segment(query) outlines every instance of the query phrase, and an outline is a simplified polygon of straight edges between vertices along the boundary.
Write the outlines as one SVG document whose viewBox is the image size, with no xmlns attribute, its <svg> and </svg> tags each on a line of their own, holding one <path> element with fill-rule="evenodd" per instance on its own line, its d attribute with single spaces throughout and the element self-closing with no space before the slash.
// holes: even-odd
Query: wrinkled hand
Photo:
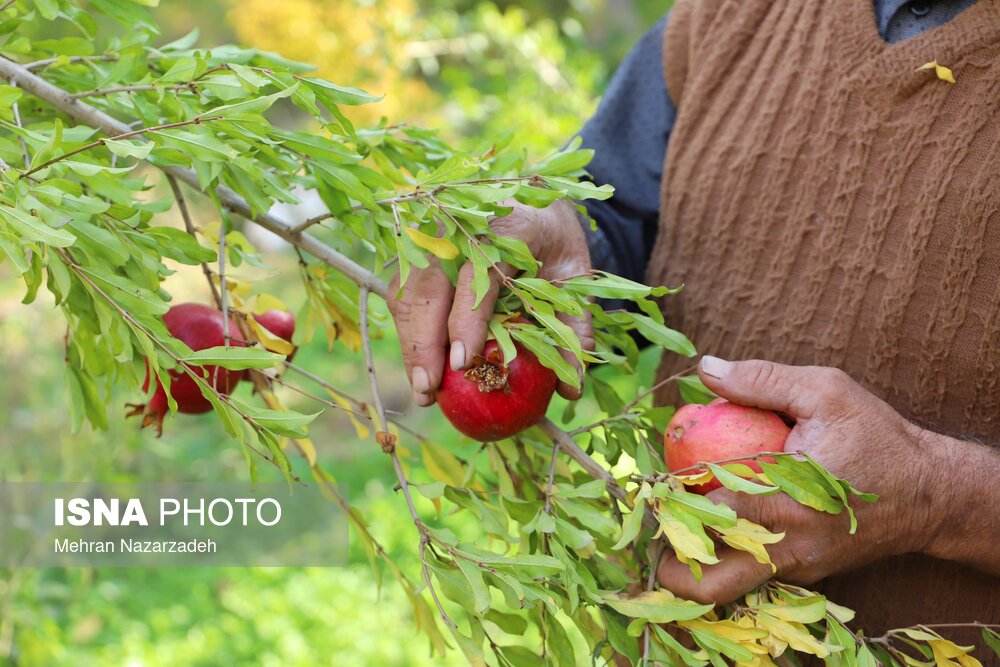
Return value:
<svg viewBox="0 0 1000 667">
<path fill-rule="evenodd" d="M 457 370 L 469 367 L 475 354 L 481 353 L 487 338 L 488 326 L 501 286 L 501 277 L 491 270 L 489 291 L 475 310 L 474 271 L 471 263 L 467 263 L 460 269 L 457 284 L 454 288 L 433 256 L 429 268 L 412 270 L 400 299 L 390 298 L 388 304 L 398 330 L 404 362 L 417 405 L 426 406 L 435 403 L 434 394 L 442 380 L 446 353 L 451 368 Z M 563 279 L 588 273 L 591 267 L 586 237 L 575 209 L 568 201 L 557 201 L 546 208 L 539 209 L 511 202 L 513 210 L 509 215 L 491 222 L 491 230 L 498 235 L 523 240 L 541 265 L 538 277 L 549 280 Z M 561 319 L 576 332 L 584 349 L 594 348 L 590 314 L 585 312 L 583 316 L 576 317 L 560 315 Z M 557 389 L 560 395 L 570 400 L 579 398 L 581 390 L 561 381 Z M 400 287 L 398 273 L 390 285 L 389 293 L 394 296 Z M 499 268 L 507 276 L 515 276 L 514 268 L 502 263 Z M 574 358 L 565 352 L 566 358 L 579 367 Z"/>
<path fill-rule="evenodd" d="M 926 446 L 925 433 L 836 368 L 786 366 L 763 361 L 729 362 L 712 357 L 703 358 L 698 371 L 706 386 L 731 402 L 783 412 L 797 422 L 786 443 L 785 451 L 803 451 L 861 491 L 879 494 L 878 503 L 857 503 L 858 531 L 850 536 L 847 512 L 834 516 L 803 507 L 784 495 L 756 496 L 718 489 L 707 496 L 732 507 L 737 514 L 777 532 L 786 531 L 784 540 L 767 548 L 780 579 L 805 584 L 890 555 L 924 550 L 938 528 L 930 486 L 935 466 L 933 449 Z M 695 582 L 686 565 L 665 556 L 658 572 L 659 583 L 678 595 L 701 602 L 728 603 L 773 577 L 769 566 L 758 564 L 750 554 L 723 546 L 717 551 L 722 562 L 704 567 L 702 582 Z"/>
</svg>

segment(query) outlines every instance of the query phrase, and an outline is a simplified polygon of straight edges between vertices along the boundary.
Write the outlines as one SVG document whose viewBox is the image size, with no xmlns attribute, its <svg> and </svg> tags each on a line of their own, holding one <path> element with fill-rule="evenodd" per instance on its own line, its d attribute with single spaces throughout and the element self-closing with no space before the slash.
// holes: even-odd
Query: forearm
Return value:
<svg viewBox="0 0 1000 667">
<path fill-rule="evenodd" d="M 1000 576 L 1000 449 L 924 431 L 923 436 L 927 450 L 933 458 L 934 479 L 927 482 L 930 492 L 927 502 L 934 519 L 924 551 L 934 557 L 963 563 L 991 574 Z"/>
</svg>

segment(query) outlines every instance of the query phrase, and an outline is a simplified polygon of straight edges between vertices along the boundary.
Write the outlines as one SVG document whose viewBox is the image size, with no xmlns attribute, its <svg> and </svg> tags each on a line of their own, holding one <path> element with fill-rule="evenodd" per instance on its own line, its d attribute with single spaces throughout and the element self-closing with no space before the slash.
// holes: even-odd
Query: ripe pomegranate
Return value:
<svg viewBox="0 0 1000 667">
<path fill-rule="evenodd" d="M 712 462 L 769 452 L 781 452 L 791 430 L 775 412 L 738 405 L 719 398 L 706 405 L 688 404 L 678 410 L 668 425 L 664 437 L 665 457 L 668 469 L 674 471 L 685 469 L 702 462 Z M 703 495 L 722 486 L 716 479 L 707 483 L 690 487 L 689 490 Z M 759 473 L 761 469 L 756 460 L 740 461 Z"/>
<path fill-rule="evenodd" d="M 493 441 L 512 436 L 539 422 L 544 416 L 557 384 L 557 376 L 552 370 L 542 365 L 532 353 L 516 342 L 517 357 L 508 365 L 504 366 L 502 353 L 495 340 L 487 341 L 482 357 L 477 354 L 473 367 L 465 371 L 455 371 L 446 365 L 440 389 L 436 392 L 436 399 L 445 417 L 462 433 L 478 441 Z"/>
<path fill-rule="evenodd" d="M 172 306 L 162 319 L 170 334 L 182 341 L 195 351 L 225 345 L 222 311 L 201 304 L 186 303 Z M 211 403 L 203 396 L 197 382 L 184 371 L 170 370 L 171 381 L 170 392 L 175 401 L 179 412 L 193 414 L 208 412 L 212 409 Z M 151 376 L 148 360 L 143 390 L 148 392 L 151 380 L 156 380 L 156 387 L 150 401 L 145 404 L 126 404 L 132 409 L 125 416 L 142 415 L 142 427 L 155 426 L 158 436 L 162 434 L 162 422 L 168 410 L 168 403 L 165 391 L 159 380 Z M 200 373 L 219 393 L 228 394 L 233 390 L 243 376 L 244 372 L 227 370 L 216 366 L 191 367 Z M 230 318 L 230 345 L 241 347 L 246 345 L 240 338 L 240 331 L 236 323 Z"/>
</svg>

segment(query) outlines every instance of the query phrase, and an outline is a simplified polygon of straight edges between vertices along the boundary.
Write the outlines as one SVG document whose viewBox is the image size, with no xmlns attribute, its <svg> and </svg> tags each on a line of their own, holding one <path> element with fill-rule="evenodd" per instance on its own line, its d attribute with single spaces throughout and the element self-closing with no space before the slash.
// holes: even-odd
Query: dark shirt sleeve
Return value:
<svg viewBox="0 0 1000 667">
<path fill-rule="evenodd" d="M 588 242 L 594 267 L 642 282 L 657 230 L 662 170 L 668 140 L 676 118 L 676 110 L 667 91 L 662 66 L 662 42 L 668 15 L 663 17 L 637 44 L 619 67 L 595 113 L 580 132 L 584 147 L 594 149 L 595 156 L 588 168 L 596 185 L 609 184 L 615 188 L 615 195 L 607 201 L 584 201 L 589 214 L 598 223 L 597 231 L 588 230 Z"/>
</svg>

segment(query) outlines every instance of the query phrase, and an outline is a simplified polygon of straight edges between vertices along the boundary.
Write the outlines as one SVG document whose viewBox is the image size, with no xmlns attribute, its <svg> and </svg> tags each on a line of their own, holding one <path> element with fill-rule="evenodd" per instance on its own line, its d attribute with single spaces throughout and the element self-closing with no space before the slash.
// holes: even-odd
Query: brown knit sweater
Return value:
<svg viewBox="0 0 1000 667">
<path fill-rule="evenodd" d="M 1000 0 L 981 0 L 947 24 L 892 46 L 880 40 L 870 0 L 678 0 L 669 21 L 663 53 L 667 84 L 679 111 L 664 165 L 660 232 L 647 277 L 651 284 L 686 285 L 683 293 L 663 301 L 669 321 L 692 337 L 702 352 L 730 359 L 761 358 L 784 363 L 839 366 L 906 417 L 938 432 L 1000 443 Z M 1000 621 L 1000 580 L 954 564 L 908 555 L 826 582 L 829 597 L 859 610 L 859 622 L 869 633 L 919 622 Z M 934 59 L 954 70 L 954 86 L 917 67 Z M 686 360 L 666 359 L 660 376 L 679 370 Z"/>
</svg>

